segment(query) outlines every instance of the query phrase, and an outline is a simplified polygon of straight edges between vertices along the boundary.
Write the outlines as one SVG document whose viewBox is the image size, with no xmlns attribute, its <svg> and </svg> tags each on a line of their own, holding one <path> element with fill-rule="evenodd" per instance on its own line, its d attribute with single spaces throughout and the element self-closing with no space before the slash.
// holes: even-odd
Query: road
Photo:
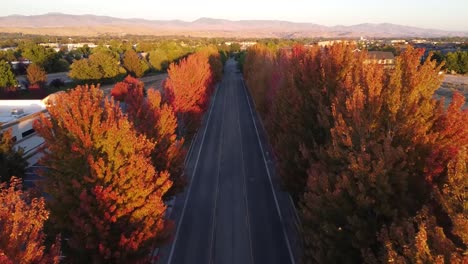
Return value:
<svg viewBox="0 0 468 264">
<path fill-rule="evenodd" d="M 175 219 L 176 229 L 172 243 L 158 250 L 159 263 L 169 263 L 173 264 L 194 263 L 294 263 L 287 233 L 274 186 L 270 174 L 256 126 L 248 95 L 234 60 L 229 60 L 226 65 L 224 77 L 213 97 L 210 109 L 206 115 L 204 123 L 194 140 L 186 165 L 186 171 L 191 181 L 185 192 L 177 197 L 170 218 Z"/>
<path fill-rule="evenodd" d="M 466 100 L 463 108 L 468 110 L 468 76 L 460 75 L 454 75 L 446 74 L 443 82 L 440 88 L 435 92 L 434 97 L 438 99 L 445 97 L 445 105 L 447 108 L 451 101 L 454 92 L 456 91 L 460 93 L 465 96 Z"/>
<path fill-rule="evenodd" d="M 141 80 L 145 84 L 145 88 L 147 89 L 152 88 L 159 89 L 161 86 L 163 80 L 167 78 L 167 73 L 163 73 L 161 74 L 146 76 L 138 79 Z M 106 85 L 102 85 L 101 88 L 104 92 L 104 94 L 108 95 L 112 89 L 115 85 L 116 84 L 108 84 Z"/>
<path fill-rule="evenodd" d="M 163 80 L 167 77 L 167 73 L 162 73 L 160 74 L 152 75 L 143 77 L 139 79 L 145 83 L 145 87 L 148 88 L 152 87 L 156 88 L 160 87 Z M 68 77 L 69 72 L 58 72 L 60 73 L 55 73 L 47 74 L 47 82 L 48 84 L 55 79 L 61 79 L 66 82 L 71 82 L 72 80 Z M 107 85 L 102 85 L 101 87 L 107 95 L 110 91 L 114 86 L 116 84 L 109 84 Z M 27 79 L 26 75 L 21 75 L 16 77 L 19 83 L 25 82 L 28 80 Z"/>
<path fill-rule="evenodd" d="M 65 82 L 71 82 L 72 80 L 68 77 L 69 72 L 60 72 L 56 73 L 53 73 L 47 74 L 47 84 L 48 84 L 55 79 L 61 79 Z M 26 75 L 21 75 L 16 77 L 19 83 L 26 82 L 27 80 L 27 79 Z"/>
</svg>

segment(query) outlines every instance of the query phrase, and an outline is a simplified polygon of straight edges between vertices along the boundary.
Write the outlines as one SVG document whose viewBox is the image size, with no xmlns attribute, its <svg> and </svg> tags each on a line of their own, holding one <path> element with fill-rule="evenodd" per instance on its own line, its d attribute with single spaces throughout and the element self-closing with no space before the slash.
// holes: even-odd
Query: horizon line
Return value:
<svg viewBox="0 0 468 264">
<path fill-rule="evenodd" d="M 23 14 L 16 14 L 0 15 L 0 18 L 19 16 L 22 17 L 29 17 L 51 15 L 57 15 L 80 16 L 88 16 L 105 17 L 121 19 L 126 20 L 134 20 L 159 21 L 177 21 L 189 23 L 193 23 L 199 20 L 204 19 L 223 20 L 232 22 L 255 21 L 271 21 L 292 23 L 299 24 L 309 24 L 327 27 L 329 28 L 338 27 L 349 27 L 363 25 L 386 25 L 384 24 L 399 26 L 409 27 L 427 30 L 436 30 L 440 31 L 451 32 L 468 33 L 468 30 L 444 29 L 427 27 L 423 27 L 412 25 L 395 23 L 391 22 L 366 22 L 347 24 L 338 24 L 330 25 L 322 24 L 314 22 L 306 21 L 299 21 L 279 19 L 236 19 L 222 18 L 203 16 L 197 18 L 192 20 L 186 20 L 178 18 L 168 19 L 158 19 L 142 17 L 127 17 L 107 15 L 102 15 L 89 13 L 75 14 L 60 12 L 46 12 L 48 13 L 36 14 L 31 14 L 27 15 Z"/>
</svg>

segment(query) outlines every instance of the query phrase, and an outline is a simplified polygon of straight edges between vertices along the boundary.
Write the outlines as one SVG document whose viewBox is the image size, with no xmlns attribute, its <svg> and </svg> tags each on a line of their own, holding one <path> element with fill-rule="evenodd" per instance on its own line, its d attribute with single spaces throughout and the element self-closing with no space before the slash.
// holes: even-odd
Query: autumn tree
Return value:
<svg viewBox="0 0 468 264">
<path fill-rule="evenodd" d="M 309 50 L 296 46 L 289 50 L 280 50 L 277 55 L 269 48 L 263 45 L 257 45 L 249 49 L 245 61 L 244 74 L 247 85 L 255 102 L 255 106 L 264 120 L 265 125 L 268 132 L 269 140 L 273 147 L 277 161 L 277 165 L 283 184 L 291 194 L 296 201 L 302 196 L 306 183 L 307 162 L 303 158 L 300 149 L 301 144 L 307 143 L 312 145 L 315 139 L 311 136 L 324 134 L 316 127 L 316 115 L 309 114 L 316 108 L 320 108 L 319 96 L 315 95 L 313 87 L 321 84 L 303 77 L 314 74 L 306 65 L 308 58 L 317 53 L 317 49 Z"/>
<path fill-rule="evenodd" d="M 437 166 L 426 167 L 425 161 L 438 143 L 434 145 L 432 135 L 441 133 L 433 130 L 442 110 L 440 105 L 432 97 L 442 80 L 436 62 L 428 60 L 420 66 L 422 51 L 409 48 L 398 58 L 395 70 L 386 73 L 377 65 L 367 63 L 364 55 L 353 55 L 349 48 L 332 47 L 325 55 L 327 59 L 323 63 L 325 78 L 331 80 L 335 91 L 330 99 L 331 126 L 329 142 L 317 149 L 302 149 L 306 156 L 311 155 L 307 189 L 304 198 L 304 213 L 305 237 L 308 250 L 306 256 L 315 262 L 337 261 L 342 262 L 356 261 L 373 263 L 381 253 L 386 246 L 393 244 L 394 248 L 387 248 L 385 256 L 392 255 L 397 247 L 405 248 L 395 237 L 403 231 L 410 232 L 408 222 L 419 225 L 414 231 L 420 240 L 407 242 L 428 255 L 423 258 L 407 256 L 409 261 L 434 261 L 439 255 L 446 256 L 446 262 L 458 251 L 466 249 L 466 245 L 450 234 L 451 224 L 428 230 L 427 238 L 423 232 L 426 226 L 435 227 L 447 217 L 447 212 L 436 212 L 442 209 L 432 207 L 438 188 L 428 180 L 428 173 L 433 173 Z M 457 210 L 461 214 L 459 205 L 447 206 L 441 211 Z M 444 178 L 440 186 L 452 186 L 450 178 Z M 453 247 L 437 248 L 437 243 L 449 243 Z M 457 142 L 462 148 L 467 145 L 466 139 Z M 440 165 L 446 169 L 451 164 L 445 160 Z M 389 234 L 385 236 L 385 227 L 390 227 Z M 466 173 L 466 168 L 456 173 Z M 418 218 L 408 219 L 422 213 Z M 457 139 L 451 134 L 451 140 Z M 319 226 L 313 223 L 324 223 Z M 429 207 L 427 211 L 422 208 Z"/>
<path fill-rule="evenodd" d="M 26 160 L 23 156 L 23 149 L 15 149 L 15 141 L 12 135 L 11 130 L 5 130 L 2 134 L 0 140 L 0 183 L 9 182 L 11 177 L 14 176 L 21 178 L 23 178 L 25 174 L 25 169 L 28 164 Z"/>
<path fill-rule="evenodd" d="M 161 198 L 171 186 L 168 171 L 156 169 L 151 164 L 151 152 L 157 143 L 150 142 L 144 135 L 138 135 L 115 101 L 105 97 L 99 87 L 79 86 L 57 98 L 54 104 L 48 106 L 49 117 L 42 115 L 34 127 L 45 140 L 44 155 L 40 162 L 44 166 L 50 169 L 43 172 L 45 190 L 50 196 L 51 219 L 57 229 L 66 236 L 69 249 L 66 254 L 72 262 L 81 263 L 134 263 L 148 261 L 149 254 L 154 245 L 167 237 L 168 224 L 164 218 L 165 206 Z"/>
<path fill-rule="evenodd" d="M 129 49 L 125 51 L 123 59 L 123 66 L 127 71 L 130 74 L 134 77 L 138 78 L 143 76 L 144 74 L 148 69 L 148 67 L 145 61 L 140 59 L 137 53 L 132 49 Z"/>
<path fill-rule="evenodd" d="M 33 198 L 29 191 L 22 192 L 21 180 L 17 178 L 13 177 L 8 185 L 5 183 L 0 184 L 0 221 L 0 263 L 18 263 L 25 264 L 42 263 L 46 264 L 53 263 L 59 263 L 60 249 L 60 240 L 58 236 L 56 242 L 50 247 L 46 248 L 46 236 L 44 232 L 44 225 L 49 217 L 49 212 L 47 211 L 44 198 Z"/>
<path fill-rule="evenodd" d="M 266 104 L 265 100 L 267 95 L 268 84 L 272 75 L 273 65 L 273 59 L 274 55 L 272 51 L 265 46 L 260 44 L 252 47 L 246 55 L 245 60 L 243 72 L 246 80 L 246 84 L 249 88 L 253 98 L 254 98 L 256 108 L 264 117 L 266 110 Z"/>
<path fill-rule="evenodd" d="M 201 120 L 201 116 L 208 106 L 210 96 L 212 92 L 213 77 L 208 59 L 205 55 L 196 53 L 175 64 L 171 64 L 168 70 L 168 77 L 163 84 L 164 90 L 164 96 L 171 105 L 176 113 L 179 124 L 179 129 L 183 132 L 180 134 L 192 134 L 198 126 Z"/>
<path fill-rule="evenodd" d="M 144 83 L 141 81 L 129 75 L 121 82 L 116 83 L 112 90 L 111 91 L 111 96 L 113 96 L 115 100 L 122 102 L 124 102 L 129 92 L 130 91 L 134 89 L 141 89 L 144 96 L 145 92 L 146 93 L 144 89 Z"/>
<path fill-rule="evenodd" d="M 38 65 L 33 63 L 34 64 L 29 65 L 27 69 L 27 78 L 31 86 L 32 85 L 37 85 L 41 87 L 46 83 L 47 79 L 47 74 L 42 67 Z"/>
<path fill-rule="evenodd" d="M 442 103 L 433 99 L 434 92 L 439 88 L 443 77 L 439 74 L 441 65 L 429 58 L 421 64 L 422 51 L 409 48 L 398 57 L 394 69 L 386 70 L 380 65 L 369 62 L 366 52 L 355 52 L 353 46 L 340 44 L 325 48 L 298 46 L 272 54 L 257 47 L 249 50 L 244 69 L 247 83 L 263 119 L 277 158 L 281 176 L 288 189 L 298 197 L 301 210 L 305 263 L 315 263 L 442 262 L 464 262 L 466 258 L 466 190 L 468 131 L 466 124 L 468 112 L 460 109 L 465 102 L 461 96 L 455 94 L 451 106 L 445 111 Z M 274 70 L 265 73 L 255 70 L 272 64 Z M 300 187 L 305 185 L 306 189 L 302 197 Z"/>
<path fill-rule="evenodd" d="M 171 106 L 162 100 L 161 93 L 157 90 L 149 89 L 147 98 L 144 98 L 144 89 L 142 84 L 128 89 L 128 93 L 125 99 L 127 112 L 130 120 L 134 123 L 136 129 L 157 144 L 151 155 L 154 167 L 165 169 L 169 172 L 173 185 L 167 196 L 173 195 L 174 193 L 182 191 L 186 183 L 186 180 L 183 175 L 185 154 L 184 141 L 184 137 L 178 138 L 176 133 L 177 127 L 177 118 Z"/>
<path fill-rule="evenodd" d="M 213 75 L 213 82 L 217 82 L 221 81 L 223 72 L 223 63 L 222 63 L 220 54 L 217 47 L 213 45 L 208 45 L 210 46 L 203 47 L 197 50 L 197 54 L 200 54 L 206 56 L 210 65 L 211 71 Z"/>
</svg>

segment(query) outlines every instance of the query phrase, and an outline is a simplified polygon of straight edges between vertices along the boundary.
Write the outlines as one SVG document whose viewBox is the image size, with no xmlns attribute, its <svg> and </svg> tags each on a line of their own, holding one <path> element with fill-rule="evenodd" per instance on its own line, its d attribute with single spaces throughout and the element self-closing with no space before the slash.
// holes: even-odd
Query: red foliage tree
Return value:
<svg viewBox="0 0 468 264">
<path fill-rule="evenodd" d="M 120 101 L 125 101 L 126 96 L 129 92 L 130 90 L 135 89 L 144 89 L 144 83 L 137 79 L 129 75 L 121 82 L 116 83 L 112 90 L 111 91 L 111 96 L 113 96 L 115 100 Z"/>
<path fill-rule="evenodd" d="M 352 45 L 335 45 L 327 48 L 314 47 L 307 49 L 299 46 L 273 54 L 264 48 L 255 47 L 249 51 L 244 68 L 246 79 L 257 107 L 265 121 L 268 134 L 277 156 L 280 173 L 288 189 L 300 198 L 306 181 L 306 190 L 300 201 L 305 247 L 305 262 L 369 262 L 404 260 L 406 262 L 462 261 L 468 245 L 466 235 L 468 229 L 465 192 L 468 185 L 466 151 L 468 144 L 467 112 L 459 109 L 463 104 L 462 98 L 456 94 L 447 112 L 442 108 L 443 104 L 433 99 L 433 94 L 440 86 L 443 76 L 439 75 L 440 67 L 429 59 L 421 63 L 422 51 L 409 48 L 398 57 L 394 69 L 387 70 L 368 60 L 366 52 L 355 52 Z M 265 72 L 256 69 L 267 69 L 273 64 L 273 70 Z"/>
<path fill-rule="evenodd" d="M 177 64 L 171 64 L 168 70 L 168 77 L 163 84 L 164 90 L 164 96 L 171 105 L 178 116 L 179 128 L 184 135 L 186 130 L 191 135 L 200 122 L 203 112 L 207 109 L 210 96 L 213 90 L 213 76 L 208 59 L 205 55 L 196 53 L 182 60 Z"/>
<path fill-rule="evenodd" d="M 140 86 L 134 89 L 131 89 L 129 93 L 126 97 L 127 111 L 129 118 L 134 124 L 136 129 L 157 144 L 151 155 L 153 164 L 155 167 L 167 170 L 173 183 L 172 187 L 166 195 L 170 196 L 177 192 L 182 190 L 187 182 L 183 176 L 184 162 L 186 151 L 184 147 L 184 138 L 178 139 L 176 134 L 177 126 L 177 119 L 171 106 L 166 103 L 162 102 L 162 97 L 159 91 L 153 89 L 149 89 L 147 98 L 144 98 L 143 87 Z"/>
<path fill-rule="evenodd" d="M 59 263 L 60 249 L 60 241 L 57 237 L 56 243 L 47 250 L 45 244 L 46 236 L 43 230 L 44 224 L 49 217 L 49 213 L 46 208 L 44 198 L 34 198 L 27 192 L 22 191 L 21 181 L 13 176 L 8 187 L 5 183 L 0 184 L 0 224 L 0 263 Z"/>
<path fill-rule="evenodd" d="M 124 263 L 134 263 L 146 261 L 155 242 L 167 237 L 167 223 L 164 218 L 165 206 L 161 198 L 171 186 L 167 170 L 156 171 L 151 162 L 150 155 L 155 145 L 142 135 L 138 135 L 131 124 L 115 102 L 104 97 L 103 92 L 97 87 L 80 86 L 61 96 L 52 104 L 48 106 L 49 118 L 43 115 L 35 125 L 35 129 L 45 140 L 45 151 L 41 163 L 48 168 L 43 174 L 45 181 L 44 186 L 47 193 L 51 196 L 50 205 L 53 223 L 62 233 L 67 234 L 69 250 L 65 253 L 71 261 L 79 263 L 101 262 Z"/>
</svg>

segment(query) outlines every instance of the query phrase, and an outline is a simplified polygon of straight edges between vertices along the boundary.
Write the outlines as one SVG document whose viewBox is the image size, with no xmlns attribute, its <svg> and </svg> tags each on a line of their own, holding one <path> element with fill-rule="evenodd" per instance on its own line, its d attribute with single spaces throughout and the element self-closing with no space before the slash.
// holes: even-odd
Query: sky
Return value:
<svg viewBox="0 0 468 264">
<path fill-rule="evenodd" d="M 125 18 L 141 18 L 155 20 L 167 20 L 178 19 L 188 21 L 192 21 L 201 17 L 219 18 L 235 20 L 250 19 L 268 19 L 315 23 L 329 26 L 340 25 L 353 25 L 363 23 L 390 23 L 427 28 L 461 31 L 468 31 L 468 0 L 358 0 L 234 0 L 137 0 L 77 0 L 73 1 L 65 0 L 6 0 L 1 4 L 0 17 L 14 14 L 27 15 L 37 15 L 52 12 L 57 12 L 71 14 L 87 14 L 102 15 Z"/>
</svg>

